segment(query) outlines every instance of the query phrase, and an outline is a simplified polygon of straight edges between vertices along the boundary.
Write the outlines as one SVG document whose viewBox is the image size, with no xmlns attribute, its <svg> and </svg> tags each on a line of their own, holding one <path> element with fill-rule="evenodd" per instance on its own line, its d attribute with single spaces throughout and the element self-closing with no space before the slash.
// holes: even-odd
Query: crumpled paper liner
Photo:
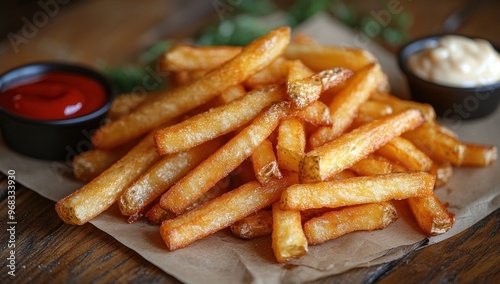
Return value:
<svg viewBox="0 0 500 284">
<path fill-rule="evenodd" d="M 250 241 L 234 238 L 228 230 L 224 230 L 177 251 L 169 252 L 161 239 L 158 228 L 142 220 L 129 225 L 115 205 L 92 221 L 96 227 L 109 234 L 128 247 L 134 250 L 150 262 L 181 281 L 190 283 L 296 283 L 313 280 L 341 273 L 353 268 L 378 264 L 399 258 L 416 246 L 426 241 L 426 236 L 422 234 L 408 212 L 403 212 L 398 220 L 383 230 L 368 232 L 356 232 L 316 246 L 311 246 L 308 255 L 284 264 L 277 264 L 272 252 L 270 237 L 265 237 Z M 491 167 L 478 169 L 472 168 L 454 169 L 454 175 L 450 183 L 436 192 L 441 201 L 448 205 L 449 209 L 456 214 L 456 224 L 448 233 L 429 239 L 429 245 L 444 240 L 466 229 L 498 208 L 500 203 L 500 162 Z M 58 162 L 41 161 L 25 157 L 13 152 L 0 141 L 0 171 L 15 170 L 18 182 L 51 200 L 56 201 L 83 185 L 74 181 L 64 172 L 64 165 Z M 366 46 L 356 45 L 356 35 L 346 28 L 329 17 L 321 14 L 301 27 L 302 31 L 312 36 L 322 43 L 355 46 L 369 49 L 376 54 L 384 70 L 389 76 L 394 94 L 405 96 L 405 82 L 398 70 L 394 56 L 372 43 Z M 464 141 L 489 144 L 500 146 L 500 110 L 493 115 L 484 119 L 467 122 L 454 123 L 453 128 Z"/>
</svg>

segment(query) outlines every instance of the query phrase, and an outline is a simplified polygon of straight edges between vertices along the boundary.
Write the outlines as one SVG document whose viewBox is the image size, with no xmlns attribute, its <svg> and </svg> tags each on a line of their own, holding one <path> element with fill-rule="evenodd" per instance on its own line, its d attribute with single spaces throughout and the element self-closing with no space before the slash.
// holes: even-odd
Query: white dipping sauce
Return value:
<svg viewBox="0 0 500 284">
<path fill-rule="evenodd" d="M 455 87 L 472 87 L 492 84 L 500 81 L 500 56 L 488 41 L 480 39 L 472 39 L 465 37 L 453 35 L 449 35 L 441 37 L 441 39 L 425 49 L 410 56 L 408 60 L 409 68 L 418 76 L 429 81 L 440 84 Z"/>
</svg>

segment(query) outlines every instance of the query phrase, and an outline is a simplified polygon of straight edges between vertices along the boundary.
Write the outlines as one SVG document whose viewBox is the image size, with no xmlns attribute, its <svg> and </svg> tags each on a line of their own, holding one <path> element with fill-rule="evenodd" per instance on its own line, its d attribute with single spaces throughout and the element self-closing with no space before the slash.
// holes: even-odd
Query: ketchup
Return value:
<svg viewBox="0 0 500 284">
<path fill-rule="evenodd" d="M 104 89 L 99 83 L 92 79 L 85 76 L 73 73 L 51 72 L 42 75 L 33 79 L 22 81 L 4 90 L 0 93 L 0 106 L 12 113 L 28 118 L 40 120 L 60 120 L 78 117 L 91 113 L 97 110 L 106 103 L 106 94 Z"/>
</svg>

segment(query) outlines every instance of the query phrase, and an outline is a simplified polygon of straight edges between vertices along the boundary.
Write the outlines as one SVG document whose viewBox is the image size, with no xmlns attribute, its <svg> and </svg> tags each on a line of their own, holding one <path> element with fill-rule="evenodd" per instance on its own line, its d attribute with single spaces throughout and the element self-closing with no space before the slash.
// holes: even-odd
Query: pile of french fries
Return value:
<svg viewBox="0 0 500 284">
<path fill-rule="evenodd" d="M 354 231 L 382 229 L 396 220 L 398 215 L 394 199 L 408 207 L 424 233 L 431 236 L 449 231 L 454 222 L 454 217 L 433 193 L 435 189 L 444 185 L 451 178 L 453 166 L 487 167 L 497 159 L 495 146 L 465 143 L 457 139 L 454 133 L 436 122 L 434 110 L 428 105 L 400 99 L 389 93 L 387 78 L 374 56 L 366 50 L 321 45 L 304 35 L 296 35 L 292 40 L 289 27 L 281 27 L 243 47 L 197 47 L 180 44 L 163 54 L 161 68 L 175 77 L 175 87 L 150 96 L 124 95 L 118 97 L 110 113 L 111 122 L 101 127 L 93 137 L 94 149 L 75 157 L 73 165 L 76 178 L 87 183 L 80 189 L 57 202 L 56 209 L 60 217 L 69 224 L 84 224 L 116 203 L 129 222 L 145 217 L 159 226 L 159 232 L 169 250 L 179 249 L 227 227 L 238 237 L 248 239 L 271 235 L 272 247 L 278 263 L 300 257 L 307 253 L 309 245 L 316 245 Z"/>
</svg>

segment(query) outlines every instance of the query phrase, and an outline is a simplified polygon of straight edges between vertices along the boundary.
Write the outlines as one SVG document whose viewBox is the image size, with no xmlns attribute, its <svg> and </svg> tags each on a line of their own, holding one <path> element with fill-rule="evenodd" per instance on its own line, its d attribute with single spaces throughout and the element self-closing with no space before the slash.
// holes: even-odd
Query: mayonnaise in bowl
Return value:
<svg viewBox="0 0 500 284">
<path fill-rule="evenodd" d="M 474 87 L 492 84 L 500 82 L 500 55 L 487 40 L 479 39 L 473 39 L 456 35 L 447 35 L 440 38 L 436 41 L 430 41 L 428 45 L 422 50 L 413 54 L 408 57 L 408 67 L 416 75 L 421 78 L 435 83 L 453 87 Z"/>
</svg>

